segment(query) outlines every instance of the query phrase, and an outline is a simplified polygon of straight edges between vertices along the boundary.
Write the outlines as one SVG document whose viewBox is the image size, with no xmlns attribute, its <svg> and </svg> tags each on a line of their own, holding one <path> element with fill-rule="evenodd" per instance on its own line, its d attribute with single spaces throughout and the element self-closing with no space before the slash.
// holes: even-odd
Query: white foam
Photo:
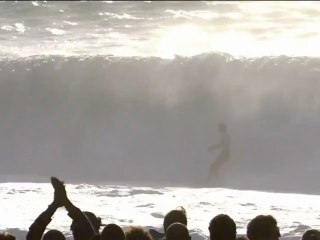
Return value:
<svg viewBox="0 0 320 240">
<path fill-rule="evenodd" d="M 124 192 L 142 192 L 146 187 L 118 185 L 119 186 L 81 184 L 67 184 L 68 197 L 84 211 L 92 211 L 102 218 L 103 223 L 116 223 L 123 227 L 131 225 L 138 225 L 148 228 L 152 228 L 162 232 L 163 216 L 170 210 L 182 205 L 186 209 L 188 218 L 188 227 L 194 239 L 208 239 L 207 227 L 211 218 L 218 214 L 222 213 L 230 215 L 237 224 L 239 234 L 245 234 L 248 222 L 258 214 L 271 214 L 277 219 L 283 239 L 296 240 L 306 230 L 312 228 L 319 228 L 320 224 L 319 214 L 320 210 L 318 204 L 320 197 L 316 196 L 302 195 L 304 204 L 292 194 L 245 191 L 222 189 L 166 188 L 156 188 L 161 194 L 155 193 L 127 195 L 123 195 Z M 47 183 L 0 183 L 0 202 L 3 207 L 0 210 L 1 216 L 7 216 L 0 219 L 0 225 L 2 229 L 19 229 L 18 236 L 23 236 L 33 220 L 51 203 L 53 196 L 53 191 L 51 185 Z M 70 235 L 69 228 L 71 222 L 65 210 L 61 209 L 56 212 L 49 228 L 62 230 L 65 234 Z M 111 197 L 104 193 L 114 191 L 118 194 Z M 201 204 L 205 201 L 211 204 Z M 253 204 L 256 208 L 252 208 Z"/>
</svg>

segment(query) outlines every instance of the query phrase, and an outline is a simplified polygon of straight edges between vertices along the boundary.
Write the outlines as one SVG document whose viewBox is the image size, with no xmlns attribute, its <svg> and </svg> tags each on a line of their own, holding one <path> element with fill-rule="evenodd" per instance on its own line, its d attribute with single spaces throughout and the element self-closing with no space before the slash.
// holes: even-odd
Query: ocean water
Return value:
<svg viewBox="0 0 320 240">
<path fill-rule="evenodd" d="M 5 1 L 0 3 L 0 134 L 1 174 L 20 176 L 40 175 L 45 176 L 58 175 L 66 179 L 89 181 L 161 182 L 171 186 L 201 186 L 207 174 L 208 168 L 217 156 L 217 152 L 208 152 L 206 148 L 219 141 L 218 123 L 224 122 L 231 137 L 231 160 L 223 166 L 223 179 L 215 183 L 215 187 L 308 193 L 319 193 L 318 175 L 320 134 L 319 122 L 320 112 L 319 81 L 320 59 L 312 57 L 267 56 L 263 57 L 235 57 L 227 53 L 211 52 L 165 58 L 154 52 L 142 52 L 150 46 L 159 46 L 152 40 L 160 38 L 157 34 L 171 26 L 188 23 L 209 24 L 217 13 L 231 21 L 233 17 L 222 15 L 237 10 L 242 14 L 247 5 L 235 3 L 188 2 L 182 4 L 178 2 L 83 2 L 31 2 Z M 292 3 L 291 8 L 312 7 L 308 5 Z"/>
<path fill-rule="evenodd" d="M 320 133 L 319 129 L 320 105 L 318 73 L 320 68 L 320 60 L 316 58 L 268 57 L 252 59 L 237 59 L 227 54 L 205 53 L 191 57 L 178 57 L 171 60 L 158 58 L 97 56 L 87 57 L 41 56 L 15 59 L 5 58 L 0 61 L 0 143 L 2 174 L 51 176 L 58 175 L 66 179 L 86 181 L 90 180 L 117 181 L 162 182 L 172 186 L 201 186 L 218 152 L 207 152 L 209 146 L 219 141 L 218 122 L 226 123 L 231 139 L 231 159 L 222 167 L 223 177 L 214 187 L 307 193 L 319 193 L 318 177 Z"/>
<path fill-rule="evenodd" d="M 228 214 L 235 220 L 238 229 L 237 233 L 241 235 L 246 233 L 246 226 L 253 217 L 260 214 L 271 214 L 277 219 L 283 239 L 299 239 L 305 230 L 312 228 L 319 228 L 320 221 L 319 216 L 320 210 L 319 203 L 320 197 L 316 195 L 292 194 L 252 191 L 245 191 L 221 188 L 190 188 L 124 185 L 112 184 L 67 184 L 66 188 L 70 199 L 83 210 L 92 211 L 102 218 L 102 223 L 116 223 L 123 227 L 134 225 L 142 226 L 148 229 L 152 228 L 162 231 L 163 216 L 170 210 L 180 206 L 185 207 L 188 217 L 188 226 L 192 235 L 193 239 L 208 239 L 208 233 L 207 228 L 210 220 L 216 215 L 221 213 Z M 53 190 L 50 184 L 46 183 L 9 182 L 0 184 L 0 216 L 6 216 L 0 218 L 1 229 L 7 229 L 15 233 L 23 240 L 25 232 L 39 214 L 51 203 L 53 196 Z M 63 207 L 56 212 L 48 229 L 58 229 L 70 236 L 69 228 L 71 223 L 66 211 Z"/>
<path fill-rule="evenodd" d="M 228 2 L 194 1 L 185 2 L 171 1 L 68 1 L 61 2 L 57 1 L 1 1 L 0 6 L 0 54 L 12 57 L 55 54 L 71 56 L 80 55 L 89 55 L 93 56 L 97 54 L 123 56 L 158 56 L 168 58 L 173 58 L 175 54 L 187 56 L 191 56 L 208 51 L 220 51 L 239 56 L 266 56 L 283 54 L 293 56 L 320 56 L 317 47 L 318 37 L 316 33 L 319 21 L 318 12 L 314 10 L 320 7 L 319 2 L 267 2 L 261 3 L 237 1 Z M 285 21 L 280 20 L 285 17 Z"/>
<path fill-rule="evenodd" d="M 105 223 L 114 222 L 124 227 L 132 224 L 161 229 L 162 219 L 166 212 L 181 205 L 186 208 L 192 234 L 197 239 L 207 238 L 207 227 L 210 219 L 218 213 L 229 213 L 237 222 L 239 234 L 244 234 L 247 222 L 258 214 L 272 214 L 277 218 L 283 238 L 296 239 L 308 228 L 319 228 L 319 193 L 320 95 L 320 59 L 315 57 L 266 56 L 262 57 L 236 57 L 227 53 L 200 51 L 177 56 L 166 49 L 176 30 L 170 28 L 176 25 L 187 24 L 187 30 L 193 29 L 195 23 L 209 26 L 219 10 L 225 24 L 236 21 L 222 12 L 247 7 L 238 3 L 185 2 L 183 6 L 177 2 L 96 2 L 30 2 L 2 1 L 0 5 L 0 155 L 1 159 L 0 178 L 0 228 L 16 232 L 21 240 L 32 222 L 52 200 L 52 188 L 47 182 L 48 176 L 58 176 L 66 180 L 70 197 L 81 209 L 93 211 L 103 218 Z M 223 167 L 221 180 L 204 184 L 209 167 L 218 154 L 206 151 L 209 146 L 219 141 L 217 125 L 224 121 L 231 137 L 231 158 Z M 63 210 L 59 210 L 50 226 L 68 232 L 70 221 Z M 169 29 L 169 38 L 163 37 Z"/>
<path fill-rule="evenodd" d="M 191 2 L 187 3 L 171 2 L 123 1 L 101 1 L 97 2 L 85 1 L 67 1 L 63 2 L 45 1 L 39 1 L 21 2 L 17 1 L 7 2 L 0 2 L 0 28 L 1 38 L 0 55 L 15 57 L 39 55 L 52 55 L 56 54 L 69 56 L 82 55 L 95 55 L 100 54 L 104 55 L 131 56 L 152 56 L 167 55 L 165 40 L 160 42 L 161 35 L 172 27 L 172 19 L 177 24 L 185 24 L 184 20 L 175 18 L 176 12 L 195 10 L 205 14 L 214 15 L 215 6 L 202 2 Z M 150 46 L 158 44 L 160 49 L 154 49 Z"/>
</svg>

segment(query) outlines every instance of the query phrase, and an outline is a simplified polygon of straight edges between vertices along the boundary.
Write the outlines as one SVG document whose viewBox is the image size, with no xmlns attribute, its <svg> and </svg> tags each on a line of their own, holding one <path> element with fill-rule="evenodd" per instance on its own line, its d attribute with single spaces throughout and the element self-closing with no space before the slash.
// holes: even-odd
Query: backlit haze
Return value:
<svg viewBox="0 0 320 240">
<path fill-rule="evenodd" d="M 177 1 L 173 2 L 131 1 L 55 2 L 46 1 L 14 2 L 0 2 L 0 54 L 4 55 L 21 56 L 57 54 L 68 55 L 94 55 L 139 56 L 158 56 L 164 58 L 172 58 L 176 55 L 189 56 L 211 51 L 228 53 L 236 57 L 251 57 L 284 55 L 291 56 L 320 56 L 320 50 L 318 46 L 320 40 L 320 2 L 308 2 L 304 1 L 284 2 L 277 1 L 263 2 L 233 2 Z"/>
<path fill-rule="evenodd" d="M 320 64 L 320 2 L 241 2 L 225 1 L 221 2 L 181 1 L 174 2 L 90 1 L 32 1 L 1 1 L 0 6 L 0 140 L 1 174 L 11 175 L 3 181 L 20 178 L 28 182 L 30 175 L 39 174 L 47 180 L 47 176 L 58 175 L 67 182 L 96 180 L 153 183 L 163 182 L 171 186 L 203 186 L 210 166 L 219 153 L 206 151 L 209 146 L 219 141 L 218 124 L 224 122 L 231 137 L 230 161 L 223 165 L 223 179 L 215 186 L 246 189 L 319 193 L 318 174 L 320 154 L 320 84 L 319 80 Z"/>
</svg>

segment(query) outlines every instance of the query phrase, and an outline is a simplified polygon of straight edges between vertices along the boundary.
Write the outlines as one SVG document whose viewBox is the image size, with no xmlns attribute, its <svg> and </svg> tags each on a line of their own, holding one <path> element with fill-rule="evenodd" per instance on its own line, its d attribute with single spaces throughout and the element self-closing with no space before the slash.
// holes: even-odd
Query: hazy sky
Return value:
<svg viewBox="0 0 320 240">
<path fill-rule="evenodd" d="M 207 7 L 202 9 L 172 10 L 169 9 L 165 11 L 172 14 L 173 22 L 177 19 L 185 19 L 185 23 L 181 24 L 176 24 L 162 32 L 160 44 L 161 53 L 170 55 L 174 52 L 188 55 L 206 51 L 218 51 L 227 52 L 236 55 L 250 56 L 273 55 L 282 55 L 280 54 L 294 55 L 320 56 L 320 52 L 318 46 L 320 39 L 320 2 L 301 2 L 222 2 L 218 3 L 214 2 L 206 2 Z M 180 3 L 182 7 L 185 4 Z"/>
<path fill-rule="evenodd" d="M 304 1 L 284 2 L 272 1 L 262 2 L 211 2 L 199 1 L 187 2 L 181 1 L 171 2 L 167 1 L 163 2 L 122 2 L 112 1 L 94 2 L 0 2 L 0 54 L 15 54 L 25 56 L 37 54 L 64 54 L 68 55 L 83 54 L 111 54 L 121 56 L 156 56 L 172 58 L 175 54 L 188 56 L 210 51 L 226 52 L 236 56 L 243 56 L 247 57 L 273 55 L 306 56 L 320 56 L 320 49 L 318 45 L 320 41 L 320 2 L 308 2 Z"/>
</svg>

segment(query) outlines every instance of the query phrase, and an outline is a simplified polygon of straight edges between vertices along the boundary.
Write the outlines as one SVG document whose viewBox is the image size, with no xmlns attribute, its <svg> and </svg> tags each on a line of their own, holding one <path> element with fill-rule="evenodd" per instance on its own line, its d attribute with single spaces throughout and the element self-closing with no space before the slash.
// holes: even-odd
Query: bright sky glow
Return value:
<svg viewBox="0 0 320 240">
<path fill-rule="evenodd" d="M 169 28 L 162 33 L 160 37 L 159 41 L 157 45 L 158 49 L 158 55 L 165 58 L 172 58 L 176 53 L 185 55 L 190 56 L 194 55 L 200 52 L 206 52 L 207 47 L 210 43 L 208 41 L 209 39 L 206 32 L 202 30 L 199 26 L 193 25 L 183 25 Z"/>
<path fill-rule="evenodd" d="M 315 5 L 320 6 L 318 3 L 306 2 L 234 2 L 232 3 L 208 3 L 208 5 L 214 6 L 225 5 L 225 11 L 230 7 L 230 12 L 219 13 L 210 11 L 175 11 L 167 10 L 167 12 L 172 13 L 174 18 L 179 18 L 193 20 L 194 24 L 192 26 L 182 25 L 178 25 L 163 33 L 160 39 L 159 55 L 171 58 L 176 54 L 189 56 L 206 51 L 217 51 L 230 53 L 236 56 L 242 56 L 253 57 L 271 55 L 291 55 L 320 56 L 320 52 L 317 47 L 317 44 L 320 40 L 320 20 L 319 16 L 310 16 L 316 13 L 320 13 L 320 11 L 315 10 Z M 214 19 L 223 23 L 219 26 L 214 26 Z M 209 21 L 205 24 L 199 24 L 199 19 Z M 231 9 L 237 8 L 239 12 L 232 12 Z M 212 20 L 212 25 L 207 23 Z"/>
<path fill-rule="evenodd" d="M 112 54 L 120 56 L 156 56 L 171 58 L 175 55 L 190 56 L 206 52 L 224 52 L 237 56 L 251 57 L 284 55 L 293 56 L 307 56 L 316 57 L 320 56 L 320 49 L 317 45 L 320 41 L 320 2 L 314 1 L 294 1 L 238 2 L 232 1 L 228 2 L 182 1 L 170 2 L 148 1 L 140 2 L 106 1 L 94 2 L 0 2 L 0 53 L 7 54 L 17 54 L 23 56 L 42 54 L 41 48 L 46 49 L 47 54 L 59 53 L 67 55 L 88 54 Z M 25 11 L 19 10 L 25 7 Z"/>
</svg>

